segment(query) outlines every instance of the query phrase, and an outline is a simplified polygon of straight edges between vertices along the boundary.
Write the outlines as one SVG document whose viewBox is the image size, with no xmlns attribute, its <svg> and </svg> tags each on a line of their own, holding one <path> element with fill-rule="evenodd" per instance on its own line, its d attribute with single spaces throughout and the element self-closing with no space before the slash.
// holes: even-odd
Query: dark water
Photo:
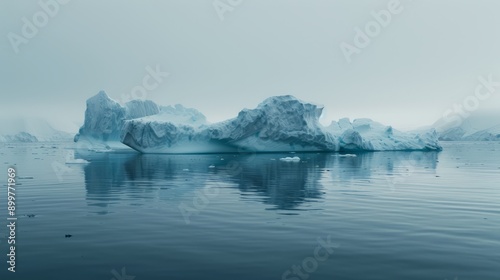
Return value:
<svg viewBox="0 0 500 280">
<path fill-rule="evenodd" d="M 90 164 L 65 164 L 66 157 L 71 157 L 71 144 L 39 144 L 0 144 L 2 184 L 0 210 L 0 279 L 100 279 L 104 280 L 197 279 L 453 279 L 500 279 L 500 143 L 446 143 L 444 152 L 386 152 L 359 154 L 355 157 L 342 157 L 336 154 L 308 154 L 140 155 L 133 152 L 111 153 L 79 152 L 75 157 L 88 159 Z M 11 166 L 15 167 L 21 185 L 17 186 L 17 254 L 16 273 L 7 272 L 7 208 L 6 198 L 7 168 Z M 301 162 L 283 162 L 278 159 L 285 156 L 300 156 Z"/>
</svg>

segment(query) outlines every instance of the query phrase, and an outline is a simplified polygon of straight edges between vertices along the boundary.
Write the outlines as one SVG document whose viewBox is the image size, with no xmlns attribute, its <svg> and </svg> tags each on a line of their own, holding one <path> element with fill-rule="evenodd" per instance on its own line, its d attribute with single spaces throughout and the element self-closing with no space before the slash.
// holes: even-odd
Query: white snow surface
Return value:
<svg viewBox="0 0 500 280">
<path fill-rule="evenodd" d="M 253 151 L 257 152 L 344 151 L 420 150 L 441 150 L 435 130 L 420 134 L 404 133 L 368 119 L 357 119 L 352 122 L 348 119 L 342 119 L 325 128 L 318 121 L 324 107 L 298 100 L 291 95 L 271 97 L 265 100 L 254 109 L 244 109 L 235 118 L 215 124 L 208 124 L 197 117 L 186 120 L 185 115 L 181 117 L 162 117 L 163 112 L 157 115 L 125 121 L 121 133 L 121 142 L 143 153 L 211 153 Z"/>
</svg>

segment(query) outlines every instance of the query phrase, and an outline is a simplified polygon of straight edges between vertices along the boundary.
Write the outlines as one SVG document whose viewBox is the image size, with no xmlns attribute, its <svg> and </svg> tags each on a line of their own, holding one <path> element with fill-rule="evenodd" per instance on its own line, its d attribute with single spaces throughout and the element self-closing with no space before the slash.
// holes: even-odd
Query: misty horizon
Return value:
<svg viewBox="0 0 500 280">
<path fill-rule="evenodd" d="M 242 108 L 254 108 L 267 97 L 289 94 L 305 101 L 325 106 L 323 124 L 346 117 L 351 119 L 366 118 L 404 130 L 433 125 L 448 110 L 475 92 L 481 77 L 492 76 L 493 81 L 500 80 L 498 51 L 500 42 L 493 34 L 500 21 L 495 12 L 500 4 L 494 1 L 463 3 L 441 1 L 437 3 L 400 1 L 398 6 L 389 7 L 390 1 L 351 2 L 347 1 L 306 3 L 301 1 L 245 2 L 221 14 L 210 2 L 163 2 L 133 3 L 85 1 L 69 1 L 60 5 L 56 13 L 25 42 L 13 41 L 14 36 L 21 36 L 34 25 L 33 16 L 45 9 L 36 2 L 7 2 L 1 12 L 4 22 L 0 30 L 7 37 L 1 42 L 0 93 L 10 101 L 0 104 L 0 119 L 18 115 L 43 118 L 55 122 L 64 114 L 64 121 L 73 124 L 83 124 L 86 99 L 103 89 L 112 98 L 122 103 L 123 96 L 136 95 L 163 105 L 181 104 L 201 111 L 211 123 L 235 117 Z M 496 93 L 480 104 L 478 111 L 499 108 L 500 94 Z M 149 89 L 145 91 L 138 90 L 152 70 L 167 74 L 148 81 Z M 377 21 L 383 26 L 372 38 L 366 34 L 370 24 Z M 389 18 L 383 18 L 389 8 L 393 13 Z M 368 38 L 362 49 L 357 44 Z"/>
</svg>

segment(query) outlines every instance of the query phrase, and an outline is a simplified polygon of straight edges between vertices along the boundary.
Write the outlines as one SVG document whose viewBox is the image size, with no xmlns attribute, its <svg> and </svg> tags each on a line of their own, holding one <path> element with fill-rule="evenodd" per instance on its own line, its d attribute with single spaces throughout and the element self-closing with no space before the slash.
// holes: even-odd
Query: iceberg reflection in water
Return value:
<svg viewBox="0 0 500 280">
<path fill-rule="evenodd" d="M 321 261 L 309 279 L 486 279 L 497 279 L 499 274 L 498 255 L 500 249 L 498 204 L 500 173 L 500 143 L 448 143 L 442 152 L 381 152 L 344 155 L 333 153 L 220 154 L 188 155 L 138 154 L 134 152 L 104 152 L 77 150 L 74 159 L 88 160 L 86 164 L 64 164 L 73 143 L 62 145 L 19 144 L 0 147 L 5 163 L 18 167 L 19 180 L 19 239 L 23 247 L 19 271 L 13 276 L 0 271 L 0 279 L 110 279 L 123 271 L 137 279 L 282 279 L 283 274 L 313 256 L 319 237 L 338 245 L 325 261 Z M 53 263 L 63 264 L 56 276 L 53 271 Z M 299 157 L 300 161 L 279 161 L 287 157 Z M 6 219 L 6 212 L 0 211 L 0 219 Z M 5 244 L 5 238 L 0 235 L 0 243 Z M 6 189 L 1 188 L 0 195 L 5 195 Z"/>
<path fill-rule="evenodd" d="M 188 194 L 205 187 L 209 184 L 220 184 L 240 191 L 241 199 L 253 199 L 271 205 L 271 209 L 290 210 L 299 209 L 301 204 L 307 201 L 321 200 L 326 185 L 337 184 L 340 192 L 374 195 L 382 195 L 394 191 L 394 184 L 403 181 L 417 170 L 421 172 L 433 172 L 437 165 L 439 152 L 419 152 L 396 152 L 362 153 L 355 156 L 344 157 L 336 153 L 312 153 L 292 154 L 301 158 L 300 162 L 283 162 L 278 159 L 288 154 L 236 154 L 204 155 L 120 154 L 109 153 L 90 155 L 91 163 L 84 167 L 87 198 L 89 204 L 106 208 L 107 204 L 120 199 L 120 195 L 124 195 L 135 200 L 140 198 L 170 201 L 178 201 Z M 371 180 L 379 181 L 381 186 L 362 190 L 356 188 Z"/>
</svg>

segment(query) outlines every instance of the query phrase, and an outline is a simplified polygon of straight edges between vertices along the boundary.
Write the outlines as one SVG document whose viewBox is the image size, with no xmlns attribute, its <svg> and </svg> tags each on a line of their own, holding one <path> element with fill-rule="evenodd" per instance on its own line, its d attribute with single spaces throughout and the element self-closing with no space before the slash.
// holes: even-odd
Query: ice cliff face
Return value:
<svg viewBox="0 0 500 280">
<path fill-rule="evenodd" d="M 313 104 L 301 101 L 292 96 L 287 95 L 268 98 L 254 109 L 245 109 L 240 112 L 237 117 L 226 121 L 214 124 L 192 121 L 178 121 L 178 118 L 159 117 L 155 116 L 130 120 L 126 121 L 122 130 L 121 139 L 124 144 L 144 153 L 193 153 L 249 151 L 264 152 L 299 151 L 367 151 L 390 150 L 440 150 L 441 148 L 437 140 L 437 134 L 433 132 L 421 135 L 406 134 L 367 119 L 356 120 L 352 123 L 347 119 L 343 119 L 338 122 L 334 122 L 327 128 L 320 125 L 319 120 L 323 108 Z"/>
<path fill-rule="evenodd" d="M 74 139 L 75 142 L 86 140 L 92 143 L 96 142 L 106 144 L 119 143 L 121 130 L 123 125 L 126 120 L 158 114 L 160 111 L 159 107 L 154 102 L 147 100 L 134 100 L 127 103 L 123 106 L 110 98 L 104 91 L 100 91 L 98 94 L 88 99 L 86 103 L 85 120 L 83 125 Z"/>
</svg>

